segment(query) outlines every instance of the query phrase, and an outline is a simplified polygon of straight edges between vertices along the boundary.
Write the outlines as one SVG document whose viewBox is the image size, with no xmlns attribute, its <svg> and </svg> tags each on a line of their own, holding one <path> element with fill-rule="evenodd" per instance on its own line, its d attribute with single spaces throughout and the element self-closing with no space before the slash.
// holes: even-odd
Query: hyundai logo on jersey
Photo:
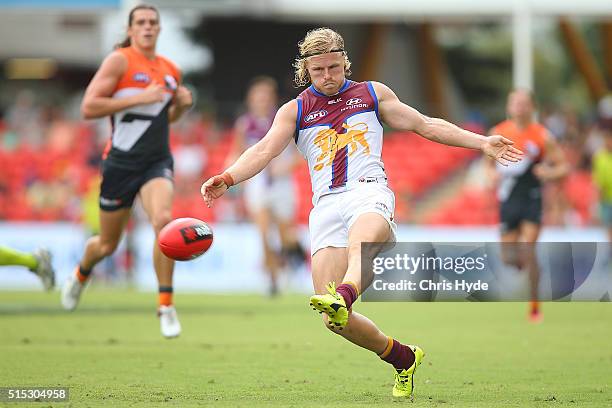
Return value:
<svg viewBox="0 0 612 408">
<path fill-rule="evenodd" d="M 352 98 L 346 101 L 346 105 L 354 105 L 358 104 L 362 102 L 362 99 L 358 98 Z"/>
</svg>

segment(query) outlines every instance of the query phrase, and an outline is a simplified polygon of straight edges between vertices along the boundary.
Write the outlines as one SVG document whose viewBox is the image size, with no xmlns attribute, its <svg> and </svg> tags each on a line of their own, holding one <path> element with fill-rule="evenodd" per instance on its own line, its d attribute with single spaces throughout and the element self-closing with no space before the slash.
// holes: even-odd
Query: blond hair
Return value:
<svg viewBox="0 0 612 408">
<path fill-rule="evenodd" d="M 298 43 L 299 57 L 295 59 L 293 66 L 295 70 L 294 82 L 298 87 L 307 85 L 310 81 L 310 77 L 306 65 L 307 58 L 311 56 L 332 52 L 342 52 L 344 57 L 344 63 L 345 75 L 349 76 L 351 73 L 350 69 L 351 63 L 344 48 L 344 41 L 341 35 L 330 28 L 322 27 L 307 32 L 306 36 L 302 41 Z"/>
</svg>

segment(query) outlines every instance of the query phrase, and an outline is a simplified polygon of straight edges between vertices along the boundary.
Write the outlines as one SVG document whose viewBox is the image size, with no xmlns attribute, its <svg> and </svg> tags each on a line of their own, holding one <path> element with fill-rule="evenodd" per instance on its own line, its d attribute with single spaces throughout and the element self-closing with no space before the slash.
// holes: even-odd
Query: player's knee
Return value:
<svg viewBox="0 0 612 408">
<path fill-rule="evenodd" d="M 171 213 L 170 211 L 164 211 L 157 214 L 156 214 L 152 220 L 152 224 L 155 231 L 156 235 L 160 232 L 162 228 L 172 220 Z"/>
<path fill-rule="evenodd" d="M 350 242 L 347 249 L 349 253 L 357 253 L 361 251 L 361 243 L 360 241 L 358 242 Z"/>
<path fill-rule="evenodd" d="M 100 251 L 102 256 L 105 257 L 112 255 L 115 251 L 118 245 L 118 241 L 110 241 L 106 242 L 101 242 L 100 247 Z"/>
<path fill-rule="evenodd" d="M 358 255 L 366 259 L 372 259 L 376 257 L 384 248 L 385 243 L 381 242 L 375 242 L 373 238 L 371 240 L 362 242 L 361 241 L 353 242 L 349 243 L 348 250 L 350 256 L 356 256 Z"/>
</svg>

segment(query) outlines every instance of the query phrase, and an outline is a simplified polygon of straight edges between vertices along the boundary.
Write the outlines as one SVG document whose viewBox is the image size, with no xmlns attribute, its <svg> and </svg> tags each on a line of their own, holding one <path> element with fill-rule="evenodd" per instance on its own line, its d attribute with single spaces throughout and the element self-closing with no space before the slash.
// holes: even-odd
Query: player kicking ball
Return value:
<svg viewBox="0 0 612 408">
<path fill-rule="evenodd" d="M 261 140 L 247 150 L 223 173 L 210 178 L 202 185 L 201 192 L 208 207 L 231 186 L 249 179 L 259 172 L 293 140 L 308 162 L 313 192 L 313 208 L 308 219 L 311 241 L 313 286 L 316 294 L 310 298 L 311 305 L 323 315 L 326 326 L 349 341 L 375 353 L 394 367 L 395 381 L 392 394 L 397 397 L 413 397 L 413 377 L 424 356 L 423 350 L 417 346 L 404 344 L 384 334 L 371 320 L 352 310 L 352 306 L 361 292 L 367 288 L 369 281 L 361 281 L 361 242 L 387 243 L 395 240 L 396 225 L 393 220 L 395 200 L 393 192 L 389 189 L 381 157 L 383 136 L 382 122 L 396 129 L 416 132 L 426 138 L 447 145 L 477 149 L 502 164 L 519 161 L 522 153 L 512 146 L 512 141 L 498 135 L 487 137 L 464 130 L 441 119 L 427 117 L 400 101 L 391 89 L 379 82 L 355 82 L 347 79 L 351 65 L 344 47 L 344 39 L 336 32 L 325 27 L 309 31 L 299 45 L 299 55 L 294 64 L 296 70 L 295 81 L 298 86 L 312 84 L 296 98 L 283 105 L 278 111 L 271 128 Z M 376 250 L 362 255 L 373 258 Z"/>
</svg>

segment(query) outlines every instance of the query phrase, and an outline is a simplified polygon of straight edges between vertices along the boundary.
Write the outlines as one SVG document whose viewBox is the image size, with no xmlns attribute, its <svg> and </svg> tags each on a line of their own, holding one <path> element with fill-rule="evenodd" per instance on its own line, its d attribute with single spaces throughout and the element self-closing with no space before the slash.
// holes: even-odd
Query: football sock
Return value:
<svg viewBox="0 0 612 408">
<path fill-rule="evenodd" d="M 384 361 L 392 365 L 397 370 L 409 369 L 415 362 L 415 353 L 407 346 L 388 336 L 388 344 L 385 350 L 378 356 Z"/>
<path fill-rule="evenodd" d="M 171 286 L 159 286 L 159 291 L 158 300 L 159 306 L 169 306 L 173 304 L 173 287 Z"/>
<path fill-rule="evenodd" d="M 85 269 L 79 264 L 76 269 L 76 276 L 80 283 L 84 283 L 89 277 L 91 273 L 92 269 Z"/>
<path fill-rule="evenodd" d="M 352 305 L 356 300 L 358 296 L 358 291 L 355 285 L 351 282 L 345 282 L 340 285 L 336 288 L 336 292 L 340 294 L 344 298 L 346 305 L 346 309 L 350 309 Z"/>
<path fill-rule="evenodd" d="M 530 304 L 530 310 L 532 314 L 536 314 L 539 313 L 539 302 L 537 301 L 531 301 Z"/>
<path fill-rule="evenodd" d="M 30 253 L 26 253 L 14 250 L 6 247 L 0 246 L 0 265 L 11 265 L 22 266 L 26 267 L 31 270 L 35 270 L 38 264 L 36 257 Z"/>
</svg>

